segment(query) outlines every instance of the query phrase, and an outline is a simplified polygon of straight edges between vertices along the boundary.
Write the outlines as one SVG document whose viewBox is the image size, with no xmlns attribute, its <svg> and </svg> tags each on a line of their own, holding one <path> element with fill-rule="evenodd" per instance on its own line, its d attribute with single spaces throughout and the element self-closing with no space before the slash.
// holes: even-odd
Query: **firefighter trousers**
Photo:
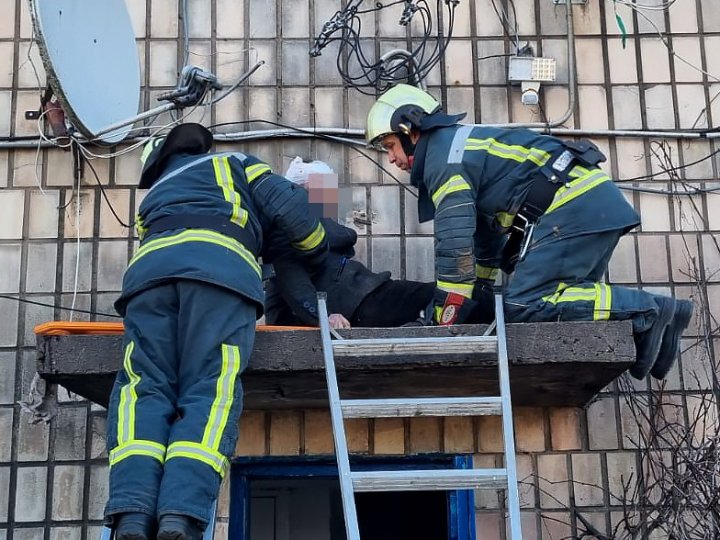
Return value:
<svg viewBox="0 0 720 540">
<path fill-rule="evenodd" d="M 509 322 L 620 320 L 632 320 L 634 333 L 638 334 L 648 330 L 658 316 L 659 308 L 655 300 L 656 296 L 646 291 L 607 284 L 601 281 L 613 252 L 623 231 L 607 231 L 563 238 L 551 234 L 542 236 L 528 251 L 524 259 L 518 263 L 505 294 L 505 308 Z"/>
<path fill-rule="evenodd" d="M 112 523 L 115 513 L 140 512 L 159 517 L 168 514 L 182 514 L 207 523 L 223 477 L 226 473 L 238 436 L 238 420 L 242 406 L 240 375 L 247 364 L 254 343 L 256 307 L 238 293 L 203 282 L 182 279 L 145 290 L 130 299 L 124 321 L 125 329 L 122 367 L 119 371 L 112 392 L 108 412 L 108 446 L 110 466 L 110 491 L 105 513 L 107 522 Z"/>
</svg>

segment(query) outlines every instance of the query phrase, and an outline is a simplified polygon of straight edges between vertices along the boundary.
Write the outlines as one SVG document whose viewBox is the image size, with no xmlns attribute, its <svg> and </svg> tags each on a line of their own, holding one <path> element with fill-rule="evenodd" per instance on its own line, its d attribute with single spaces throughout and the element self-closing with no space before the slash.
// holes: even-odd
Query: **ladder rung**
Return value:
<svg viewBox="0 0 720 540">
<path fill-rule="evenodd" d="M 497 351 L 497 336 L 460 336 L 458 337 L 405 338 L 357 339 L 332 340 L 333 350 L 337 356 L 367 356 L 405 354 L 446 354 L 493 353 Z"/>
<path fill-rule="evenodd" d="M 352 472 L 351 476 L 354 490 L 359 492 L 392 491 L 421 491 L 467 489 L 507 489 L 507 474 L 506 469 L 460 469 L 456 470 L 417 470 Z"/>
<path fill-rule="evenodd" d="M 501 415 L 501 397 L 457 397 L 455 398 L 420 398 L 398 399 L 366 399 L 340 400 L 342 410 L 344 418 L 404 417 L 423 416 L 460 416 Z"/>
</svg>

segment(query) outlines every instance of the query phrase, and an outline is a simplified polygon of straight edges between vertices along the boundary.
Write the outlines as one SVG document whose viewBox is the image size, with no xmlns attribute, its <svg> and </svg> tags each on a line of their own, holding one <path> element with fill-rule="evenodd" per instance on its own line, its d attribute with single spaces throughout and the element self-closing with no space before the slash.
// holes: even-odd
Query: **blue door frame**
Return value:
<svg viewBox="0 0 720 540">
<path fill-rule="evenodd" d="M 338 469 L 333 457 L 264 457 L 260 458 L 237 458 L 233 460 L 231 470 L 229 540 L 249 540 L 249 529 L 250 481 L 260 479 L 299 478 L 332 478 L 338 476 Z M 431 455 L 388 457 L 352 457 L 353 470 L 400 470 L 417 469 L 421 470 L 436 469 L 472 469 L 472 456 L 463 455 Z M 472 490 L 448 491 L 448 540 L 475 540 L 474 494 Z"/>
</svg>

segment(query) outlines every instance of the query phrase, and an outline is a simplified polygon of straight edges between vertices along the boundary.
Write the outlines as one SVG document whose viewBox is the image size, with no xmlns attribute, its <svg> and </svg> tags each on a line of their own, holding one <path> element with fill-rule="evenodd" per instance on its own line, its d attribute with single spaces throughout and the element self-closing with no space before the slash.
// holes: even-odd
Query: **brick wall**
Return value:
<svg viewBox="0 0 720 540">
<path fill-rule="evenodd" d="M 68 316 L 68 312 L 0 297 L 0 540 L 83 540 L 96 537 L 107 490 L 103 410 L 58 389 L 58 415 L 52 423 L 31 424 L 17 402 L 28 397 L 34 372 L 34 324 Z M 77 194 L 70 154 L 58 149 L 10 146 L 0 143 L 0 294 L 63 307 L 74 306 L 96 314 L 75 313 L 77 319 L 106 320 L 134 243 L 133 235 L 114 218 L 89 169 Z M 584 129 L 684 129 L 717 125 L 720 117 L 720 55 L 720 4 L 714 0 L 680 0 L 668 11 L 647 12 L 649 17 L 680 56 L 715 77 L 699 72 L 668 53 L 649 22 L 618 5 L 629 34 L 624 49 L 610 0 L 588 0 L 586 7 L 575 7 L 578 101 L 566 126 Z M 188 118 L 205 124 L 262 119 L 303 126 L 362 128 L 372 99 L 342 87 L 330 49 L 315 60 L 306 55 L 312 38 L 337 8 L 333 0 L 189 0 L 190 61 L 230 81 L 258 59 L 267 61 L 247 86 L 207 111 L 193 111 Z M 569 509 L 576 509 L 600 530 L 608 533 L 621 514 L 615 498 L 622 482 L 639 465 L 639 427 L 615 384 L 585 410 L 518 408 L 516 420 L 525 538 L 561 538 L 578 534 L 579 522 Z M 716 243 L 720 220 L 720 196 L 715 192 L 680 198 L 627 190 L 626 196 L 642 214 L 643 226 L 621 242 L 608 270 L 612 281 L 695 299 L 699 315 L 687 333 L 684 356 L 664 387 L 683 412 L 693 397 L 706 393 L 715 360 L 716 333 L 699 342 L 720 317 L 720 251 Z M 359 229 L 358 255 L 375 270 L 392 270 L 395 277 L 432 280 L 432 227 L 416 223 L 414 199 L 371 163 L 353 150 L 324 141 L 291 139 L 243 144 L 243 151 L 259 155 L 280 172 L 295 155 L 328 161 L 352 189 L 355 210 L 369 214 L 372 223 Z M 429 90 L 446 102 L 451 112 L 465 110 L 476 123 L 541 121 L 538 109 L 522 106 L 517 89 L 507 86 L 504 58 L 476 59 L 510 51 L 489 0 L 461 0 L 454 37 L 445 59 L 428 77 Z M 475 454 L 478 464 L 493 465 L 501 458 L 498 420 L 479 419 L 354 421 L 350 425 L 350 449 L 361 453 L 392 454 L 446 451 Z M 44 76 L 36 45 L 31 47 L 32 32 L 25 0 L 0 0 L 0 138 L 34 136 L 38 125 L 24 118 L 25 110 L 38 108 L 38 75 L 44 87 Z M 173 87 L 183 55 L 177 0 L 129 0 L 142 68 L 143 108 L 154 106 L 154 96 Z M 328 417 L 324 411 L 248 412 L 243 416 L 239 455 L 327 454 L 331 449 Z M 543 91 L 543 111 L 549 119 L 561 117 L 568 103 L 565 10 L 548 0 L 516 0 L 520 40 L 535 43 L 538 52 L 558 58 L 558 81 Z M 657 173 L 635 187 L 668 190 L 672 185 L 657 158 L 660 138 L 595 137 L 608 156 L 607 168 L 618 181 Z M 121 221 L 130 223 L 143 194 L 135 189 L 139 169 L 138 151 L 92 162 Z M 379 35 L 381 51 L 405 40 L 397 24 L 400 5 L 366 18 L 362 33 L 369 38 Z M 719 149 L 716 140 L 665 140 L 674 165 L 688 165 Z M 477 494 L 477 524 L 484 538 L 500 537 L 500 499 L 494 494 Z M 690 187 L 717 188 L 720 162 L 717 156 L 686 167 L 680 174 Z M 645 396 L 656 383 L 630 383 L 638 396 Z M 220 514 L 227 517 L 227 485 Z M 243 131 L 245 124 L 217 130 Z"/>
</svg>

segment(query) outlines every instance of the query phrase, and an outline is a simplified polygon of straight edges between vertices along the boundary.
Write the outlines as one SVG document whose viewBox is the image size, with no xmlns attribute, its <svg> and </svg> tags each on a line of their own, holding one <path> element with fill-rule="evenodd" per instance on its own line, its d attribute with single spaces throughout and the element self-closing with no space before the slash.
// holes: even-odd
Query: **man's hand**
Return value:
<svg viewBox="0 0 720 540">
<path fill-rule="evenodd" d="M 351 325 L 349 321 L 341 314 L 334 313 L 329 315 L 329 324 L 331 328 L 336 329 L 350 329 Z"/>
</svg>

